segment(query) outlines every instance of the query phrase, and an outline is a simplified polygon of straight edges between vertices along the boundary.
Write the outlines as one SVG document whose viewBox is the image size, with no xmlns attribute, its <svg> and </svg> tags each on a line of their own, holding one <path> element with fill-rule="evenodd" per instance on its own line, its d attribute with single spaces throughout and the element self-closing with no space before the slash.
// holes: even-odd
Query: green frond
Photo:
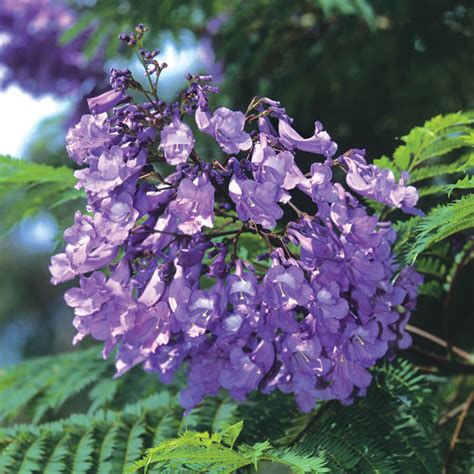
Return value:
<svg viewBox="0 0 474 474">
<path fill-rule="evenodd" d="M 429 280 L 421 284 L 417 293 L 421 296 L 428 296 L 433 298 L 438 299 L 443 295 L 443 286 L 437 281 L 433 280 Z"/>
<path fill-rule="evenodd" d="M 474 203 L 471 191 L 474 187 L 474 178 L 471 173 L 474 168 L 474 111 L 435 116 L 422 126 L 413 128 L 406 136 L 402 137 L 403 144 L 396 149 L 392 158 L 384 156 L 373 162 L 379 166 L 391 169 L 397 177 L 406 169 L 410 174 L 409 184 L 416 184 L 420 198 L 420 207 L 427 215 L 412 217 L 408 220 L 393 222 L 397 233 L 397 241 L 395 247 L 396 259 L 402 264 L 413 264 L 426 251 L 432 252 L 434 246 L 461 232 L 474 228 Z M 449 256 L 442 265 L 434 259 L 418 262 L 417 269 L 428 276 L 421 290 L 423 294 L 435 295 L 443 284 L 443 279 L 449 266 Z M 381 207 L 367 201 L 377 214 L 383 213 Z M 384 208 L 384 216 L 390 214 L 394 210 Z M 443 203 L 427 209 L 427 203 L 431 206 L 433 202 Z M 456 200 L 450 200 L 452 193 L 456 190 Z M 434 277 L 437 281 L 433 282 L 429 279 Z"/>
<path fill-rule="evenodd" d="M 435 415 L 431 410 L 428 401 L 430 393 L 424 376 L 418 374 L 411 364 L 405 361 L 394 364 L 384 364 L 374 370 L 374 381 L 366 397 L 355 402 L 352 406 L 344 407 L 334 401 L 324 405 L 314 415 L 314 420 L 308 424 L 297 440 L 307 449 L 314 447 L 324 452 L 331 468 L 337 472 L 401 472 L 411 465 L 414 472 L 439 472 L 440 462 L 435 433 L 436 427 L 434 423 Z"/>
<path fill-rule="evenodd" d="M 209 398 L 203 403 L 192 411 L 189 416 L 196 418 L 196 424 L 192 425 L 194 429 L 207 429 L 213 432 L 221 431 L 224 427 L 236 423 L 238 419 L 238 406 L 236 402 L 232 400 L 227 396 L 223 395 L 218 396 L 213 398 Z"/>
<path fill-rule="evenodd" d="M 139 470 L 150 463 L 150 472 L 184 472 L 199 468 L 205 472 L 230 472 L 234 469 L 259 463 L 277 462 L 291 466 L 294 472 L 324 472 L 323 456 L 332 472 L 364 473 L 369 472 L 398 472 L 408 465 L 414 465 L 418 472 L 435 472 L 439 463 L 435 419 L 430 403 L 431 392 L 424 376 L 417 373 L 409 362 L 401 361 L 374 368 L 374 381 L 365 398 L 357 399 L 353 406 L 343 406 L 336 402 L 321 403 L 311 414 L 299 414 L 291 396 L 278 393 L 267 396 L 259 395 L 240 405 L 224 397 L 208 398 L 186 418 L 178 405 L 173 391 L 156 394 L 135 403 L 119 407 L 120 411 L 100 410 L 87 414 L 79 414 L 51 423 L 0 428 L 0 466 L 13 466 L 10 472 L 16 473 L 22 464 L 27 464 L 26 453 L 38 453 L 35 441 L 44 448 L 39 460 L 41 469 L 51 472 L 80 472 L 80 465 L 87 472 L 108 473 L 124 472 L 129 463 L 147 455 L 133 465 Z M 240 436 L 245 444 L 235 444 L 241 428 L 239 423 L 215 431 L 213 436 L 185 429 L 195 427 L 206 430 L 223 424 L 226 419 L 234 421 L 241 416 L 248 427 Z M 157 450 L 145 451 L 158 444 Z M 447 250 L 436 248 L 441 255 Z"/>
<path fill-rule="evenodd" d="M 55 167 L 14 158 L 8 156 L 0 155 L 0 195 L 1 199 L 0 212 L 0 231 L 7 231 L 18 222 L 43 210 L 51 209 L 57 206 L 84 197 L 84 192 L 74 189 L 75 181 L 72 169 L 65 167 Z"/>
<path fill-rule="evenodd" d="M 104 435 L 98 447 L 98 467 L 97 474 L 111 474 L 113 471 L 113 460 L 118 454 L 117 450 L 118 446 L 118 440 L 119 432 L 123 427 L 118 423 L 111 426 L 100 428 L 104 431 Z"/>
<path fill-rule="evenodd" d="M 68 444 L 71 436 L 67 433 L 63 436 L 59 436 L 56 442 L 54 437 L 50 438 L 51 449 L 51 453 L 47 459 L 44 465 L 43 470 L 44 474 L 60 474 L 66 472 L 67 465 L 66 464 L 66 459 L 69 454 L 69 449 Z"/>
<path fill-rule="evenodd" d="M 132 425 L 128 433 L 126 447 L 124 454 L 123 466 L 127 466 L 137 460 L 140 456 L 142 452 L 143 448 L 143 439 L 142 437 L 146 430 L 144 422 L 141 420 L 136 420 Z"/>
<path fill-rule="evenodd" d="M 242 419 L 247 426 L 251 426 L 252 430 L 245 430 L 242 434 L 242 440 L 248 444 L 257 442 L 263 439 L 269 439 L 272 444 L 279 447 L 287 444 L 281 440 L 289 435 L 292 430 L 298 431 L 308 417 L 300 412 L 297 407 L 293 397 L 279 392 L 274 392 L 270 395 L 254 394 L 244 403 L 238 406 L 237 416 Z M 278 412 L 278 416 L 274 415 Z"/>
<path fill-rule="evenodd" d="M 88 471 L 92 466 L 94 462 L 92 458 L 94 447 L 94 427 L 92 427 L 80 436 L 75 448 L 73 452 L 71 472 L 74 474 L 81 474 Z"/>
<path fill-rule="evenodd" d="M 466 141 L 465 137 L 470 135 L 474 121 L 474 116 L 472 112 L 463 113 L 458 112 L 445 115 L 439 115 L 425 122 L 423 126 L 414 128 L 405 136 L 401 138 L 404 144 L 397 148 L 394 154 L 394 161 L 397 167 L 401 170 L 406 170 L 410 171 L 424 162 L 433 158 L 442 156 L 456 149 L 466 145 Z"/>
<path fill-rule="evenodd" d="M 421 253 L 432 247 L 433 245 L 446 239 L 457 233 L 474 228 L 474 194 L 469 194 L 461 198 L 446 205 L 441 205 L 435 208 L 424 217 L 415 217 L 397 227 L 400 232 L 396 249 L 400 262 L 413 263 Z"/>
<path fill-rule="evenodd" d="M 257 469 L 260 462 L 264 461 L 286 465 L 293 473 L 327 472 L 324 458 L 320 455 L 310 455 L 301 449 L 273 449 L 269 442 L 262 442 L 252 445 L 243 445 L 234 449 L 234 445 L 243 428 L 243 422 L 241 421 L 224 429 L 219 432 L 211 434 L 204 432 L 187 431 L 177 438 L 166 440 L 156 447 L 148 450 L 147 455 L 133 465 L 129 472 L 145 471 L 152 466 L 161 470 L 169 469 L 178 472 L 192 472 L 231 473 L 237 469 L 247 466 L 253 466 Z"/>
<path fill-rule="evenodd" d="M 60 183 L 67 187 L 73 187 L 76 181 L 73 175 L 73 170 L 64 166 L 60 167 L 53 167 L 48 165 L 35 163 L 29 161 L 18 159 L 8 156 L 0 155 L 0 185 L 4 185 L 8 184 L 15 185 L 27 185 L 43 183 Z"/>
<path fill-rule="evenodd" d="M 445 194 L 448 192 L 447 185 L 432 185 L 428 186 L 424 186 L 419 189 L 418 194 L 420 198 L 422 198 L 438 194 Z"/>
<path fill-rule="evenodd" d="M 56 355 L 52 357 L 43 357 L 24 362 L 12 368 L 0 371 L 0 422 L 19 418 L 37 423 L 47 417 L 55 417 L 64 405 L 75 400 L 75 409 L 93 414 L 102 408 L 117 408 L 142 399 L 164 389 L 164 385 L 157 378 L 146 373 L 138 366 L 117 379 L 113 379 L 114 368 L 112 359 L 103 361 L 100 348 L 95 346 L 88 349 L 78 349 L 74 352 Z M 179 389 L 175 384 L 165 389 L 175 393 Z"/>
<path fill-rule="evenodd" d="M 18 474 L 32 474 L 36 472 L 40 469 L 41 464 L 41 460 L 45 453 L 45 441 L 43 438 L 39 437 L 31 443 L 29 447 L 27 448 L 22 461 L 18 469 Z"/>
<path fill-rule="evenodd" d="M 460 189 L 474 189 L 474 176 L 469 176 L 467 175 L 463 178 L 458 180 L 456 183 L 444 186 L 444 190 L 448 193 L 448 197 L 450 196 L 453 190 Z"/>
<path fill-rule="evenodd" d="M 25 362 L 9 370 L 4 374 L 0 376 L 0 421 L 9 418 L 14 418 L 22 410 L 27 411 L 22 415 L 31 414 L 34 422 L 38 422 L 49 409 L 57 410 L 68 400 L 105 374 L 109 366 L 101 360 L 100 353 L 95 346 L 94 348 L 52 357 L 44 357 Z"/>
<path fill-rule="evenodd" d="M 474 153 L 470 152 L 463 155 L 452 163 L 445 164 L 431 165 L 418 168 L 414 170 L 410 173 L 410 184 L 414 184 L 427 179 L 434 178 L 446 177 L 446 176 L 463 172 L 474 166 Z"/>
<path fill-rule="evenodd" d="M 151 448 L 157 421 L 165 413 L 174 412 L 177 417 L 183 413 L 178 411 L 173 398 L 165 392 L 145 399 L 138 403 L 125 406 L 121 411 L 99 411 L 92 415 L 73 415 L 68 418 L 49 423 L 36 425 L 24 424 L 0 429 L 0 472 L 16 473 L 29 471 L 25 470 L 30 466 L 31 472 L 59 473 L 64 472 L 84 473 L 88 472 L 109 473 L 125 472 L 129 464 L 144 455 L 146 449 Z M 176 424 L 174 419 L 168 432 L 173 437 L 178 433 L 172 429 Z"/>
<path fill-rule="evenodd" d="M 447 272 L 447 265 L 445 261 L 434 256 L 423 256 L 418 259 L 416 266 L 417 271 L 425 275 L 426 275 L 443 280 Z"/>
<path fill-rule="evenodd" d="M 323 456 L 317 457 L 310 455 L 303 450 L 300 450 L 296 448 L 285 448 L 283 449 L 271 449 L 265 453 L 265 458 L 269 461 L 285 465 L 289 467 L 294 473 L 299 474 L 314 472 L 330 472 L 326 466 L 327 462 Z"/>
<path fill-rule="evenodd" d="M 92 413 L 96 412 L 100 408 L 105 407 L 108 403 L 113 401 L 116 396 L 119 389 L 120 385 L 116 380 L 111 377 L 107 377 L 99 380 L 93 387 L 89 392 L 89 398 L 91 403 L 87 413 Z"/>
</svg>

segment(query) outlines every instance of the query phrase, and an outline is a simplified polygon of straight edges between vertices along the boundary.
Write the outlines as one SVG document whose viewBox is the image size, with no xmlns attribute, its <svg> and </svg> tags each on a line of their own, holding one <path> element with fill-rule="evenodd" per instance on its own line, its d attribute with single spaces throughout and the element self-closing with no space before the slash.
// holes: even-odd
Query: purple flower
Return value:
<svg viewBox="0 0 474 474">
<path fill-rule="evenodd" d="M 331 281 L 331 284 L 327 287 L 316 284 L 313 285 L 314 291 L 314 305 L 312 311 L 315 317 L 319 317 L 341 319 L 347 315 L 349 310 L 349 306 L 346 300 L 340 296 L 340 291 L 337 283 Z"/>
<path fill-rule="evenodd" d="M 102 306 L 105 302 L 109 301 L 112 296 L 110 290 L 106 285 L 106 278 L 104 274 L 100 272 L 95 272 L 88 278 L 81 275 L 80 280 L 80 288 L 72 288 L 66 291 L 64 297 L 67 304 L 74 309 L 75 315 L 80 317 L 89 315 L 99 311 Z"/>
<path fill-rule="evenodd" d="M 321 344 L 317 338 L 295 332 L 295 334 L 285 337 L 280 347 L 281 356 L 283 364 L 277 379 L 278 388 L 285 393 L 295 392 L 298 405 L 302 412 L 310 412 L 314 407 L 316 400 L 316 391 L 315 389 L 318 378 L 322 378 L 330 369 L 330 365 L 328 361 L 322 354 Z"/>
<path fill-rule="evenodd" d="M 67 243 L 65 252 L 52 257 L 50 271 L 53 277 L 52 282 L 56 284 L 70 279 L 79 274 L 99 269 L 114 259 L 118 251 L 118 247 L 102 239 L 98 233 L 91 217 L 82 215 L 78 210 L 75 216 L 75 224 L 64 232 L 64 238 Z"/>
<path fill-rule="evenodd" d="M 367 164 L 364 157 L 365 151 L 354 149 L 342 156 L 341 161 L 347 168 L 346 183 L 355 191 L 361 195 L 378 201 L 391 207 L 401 208 L 405 212 L 412 214 L 419 214 L 419 212 L 415 207 L 418 200 L 418 194 L 415 187 L 405 185 L 409 177 L 408 173 L 403 172 L 401 177 L 398 183 L 395 182 L 395 178 L 392 171 L 386 169 L 382 170 L 376 166 Z"/>
<path fill-rule="evenodd" d="M 160 146 L 164 151 L 165 158 L 168 163 L 172 165 L 177 165 L 181 163 L 185 163 L 191 152 L 194 146 L 195 141 L 190 127 L 175 117 L 169 126 L 165 126 L 161 132 L 161 141 Z"/>
<path fill-rule="evenodd" d="M 303 306 L 307 303 L 312 292 L 305 278 L 302 270 L 294 265 L 286 268 L 281 265 L 277 265 L 269 269 L 263 281 L 262 294 L 262 300 L 264 304 L 270 308 L 287 310 L 291 310 L 297 306 Z"/>
<path fill-rule="evenodd" d="M 230 367 L 223 370 L 220 375 L 219 380 L 222 387 L 228 389 L 234 398 L 238 400 L 244 400 L 249 392 L 253 391 L 253 387 L 257 386 L 262 379 L 265 373 L 269 371 L 273 364 L 275 354 L 273 346 L 270 342 L 261 341 L 254 351 L 247 353 L 240 348 L 235 348 L 230 351 Z"/>
<path fill-rule="evenodd" d="M 16 83 L 32 94 L 56 94 L 62 96 L 79 91 L 84 83 L 91 84 L 99 84 L 105 80 L 102 48 L 99 48 L 100 52 L 90 59 L 84 54 L 84 49 L 95 27 L 87 27 L 65 44 L 61 44 L 60 38 L 64 31 L 70 29 L 78 19 L 76 14 L 66 3 L 52 0 L 30 1 L 2 0 L 0 8 L 0 29 L 4 35 L 0 52 L 0 63 L 4 68 L 3 86 L 7 88 L 9 84 Z M 90 90 L 88 84 L 86 89 Z"/>
<path fill-rule="evenodd" d="M 201 130 L 214 136 L 216 140 L 224 152 L 231 154 L 237 153 L 241 150 L 248 150 L 252 145 L 252 141 L 249 134 L 244 131 L 245 117 L 242 112 L 235 112 L 222 106 L 216 110 L 210 119 L 208 124 L 202 112 L 198 113 L 200 118 L 196 117 L 199 126 Z"/>
<path fill-rule="evenodd" d="M 103 151 L 105 147 L 109 145 L 112 138 L 105 126 L 106 114 L 99 115 L 84 115 L 78 124 L 70 128 L 66 136 L 66 148 L 70 158 L 80 165 L 89 163 L 90 160 L 89 155 L 94 155 Z"/>
<path fill-rule="evenodd" d="M 207 276 L 216 278 L 220 279 L 224 279 L 227 275 L 229 271 L 231 266 L 226 262 L 227 252 L 228 254 L 227 247 L 223 244 L 216 244 L 217 251 L 217 255 L 209 266 L 209 270 Z"/>
<path fill-rule="evenodd" d="M 134 348 L 139 348 L 141 354 L 147 356 L 156 352 L 158 347 L 169 343 L 171 335 L 169 328 L 170 318 L 171 313 L 168 305 L 163 302 L 159 302 L 149 309 L 139 308 L 135 318 L 133 327 L 125 334 L 124 339 L 125 343 Z"/>
<path fill-rule="evenodd" d="M 175 317 L 182 325 L 184 333 L 191 339 L 197 338 L 203 335 L 208 327 L 214 320 L 218 320 L 220 314 L 222 301 L 220 301 L 221 297 L 217 292 L 213 291 L 196 290 L 191 293 L 187 304 L 179 304 L 175 313 Z"/>
<path fill-rule="evenodd" d="M 257 171 L 253 174 L 258 183 L 272 182 L 285 190 L 290 190 L 294 188 L 298 185 L 307 182 L 304 176 L 295 164 L 294 157 L 290 152 L 286 151 L 277 154 L 272 148 L 261 143 L 257 143 L 255 147 L 252 156 L 252 162 L 257 165 Z M 290 195 L 286 192 L 286 200 L 290 199 Z"/>
<path fill-rule="evenodd" d="M 229 301 L 237 312 L 247 313 L 256 305 L 258 297 L 257 293 L 258 289 L 258 284 L 257 279 L 253 273 L 243 271 L 243 266 L 241 261 L 239 260 L 236 265 L 236 270 L 235 274 L 229 275 L 226 280 L 227 293 Z"/>
<path fill-rule="evenodd" d="M 346 345 L 346 352 L 352 361 L 356 361 L 361 365 L 365 367 L 369 367 L 373 365 L 382 357 L 386 354 L 388 346 L 387 342 L 380 339 L 379 334 L 379 325 L 377 321 L 372 320 L 363 326 L 352 322 L 346 326 L 345 331 L 348 338 Z"/>
<path fill-rule="evenodd" d="M 327 159 L 330 158 L 337 152 L 337 146 L 335 142 L 331 141 L 330 137 L 327 132 L 324 131 L 320 122 L 316 121 L 314 125 L 315 129 L 312 137 L 305 139 L 293 129 L 288 119 L 282 118 L 279 121 L 279 126 L 278 130 L 282 144 L 290 150 L 296 149 L 312 153 L 325 155 Z"/>
<path fill-rule="evenodd" d="M 337 255 L 340 251 L 341 245 L 335 237 L 327 227 L 323 225 L 317 219 L 309 220 L 305 218 L 298 223 L 291 223 L 288 229 L 288 235 L 293 242 L 301 248 L 301 261 L 308 270 L 314 269 L 324 261 L 335 259 Z"/>
<path fill-rule="evenodd" d="M 189 387 L 181 391 L 179 395 L 180 404 L 186 409 L 186 414 L 200 402 L 206 396 L 211 395 L 216 395 L 221 387 L 219 383 L 219 376 L 226 361 L 223 354 L 216 351 L 208 351 L 198 357 L 194 358 L 190 361 L 190 369 L 188 375 L 188 381 Z"/>
<path fill-rule="evenodd" d="M 200 232 L 203 226 L 212 228 L 214 224 L 214 187 L 205 179 L 202 176 L 193 182 L 188 179 L 184 179 L 179 186 L 176 197 L 169 206 L 169 210 L 171 215 L 178 219 L 178 228 L 183 234 L 192 235 Z"/>
<path fill-rule="evenodd" d="M 337 192 L 335 187 L 332 183 L 332 172 L 329 166 L 325 164 L 315 163 L 311 167 L 310 190 L 313 201 L 317 203 L 323 201 L 334 202 L 337 198 Z"/>
<path fill-rule="evenodd" d="M 350 360 L 342 349 L 335 346 L 330 356 L 333 362 L 332 381 L 329 389 L 333 397 L 340 400 L 345 400 L 350 399 L 355 388 L 364 388 L 368 387 L 371 381 L 371 376 L 365 368 Z"/>
<path fill-rule="evenodd" d="M 259 184 L 252 180 L 240 180 L 232 177 L 229 187 L 229 195 L 236 205 L 237 212 L 243 221 L 252 220 L 268 229 L 275 227 L 276 221 L 283 216 L 283 211 L 277 203 L 279 201 L 281 193 L 278 186 L 274 183 L 270 182 Z"/>
<path fill-rule="evenodd" d="M 77 274 L 71 266 L 71 262 L 66 253 L 59 253 L 51 257 L 51 262 L 49 266 L 49 270 L 51 275 L 51 280 L 52 284 L 56 285 L 63 282 L 73 279 Z"/>
<path fill-rule="evenodd" d="M 89 108 L 92 114 L 97 115 L 106 112 L 115 106 L 128 99 L 128 97 L 124 90 L 120 89 L 117 90 L 113 89 L 95 97 L 87 100 Z"/>
<path fill-rule="evenodd" d="M 74 176 L 78 179 L 77 188 L 82 188 L 100 197 L 104 197 L 123 183 L 128 179 L 136 175 L 143 167 L 145 157 L 142 153 L 136 157 L 127 159 L 126 151 L 118 146 L 113 146 L 108 150 L 104 150 L 97 159 L 91 161 L 90 168 L 75 171 Z"/>
<path fill-rule="evenodd" d="M 197 233 L 199 234 L 194 234 L 194 236 L 187 245 L 187 247 L 185 243 L 179 251 L 178 256 L 178 263 L 184 267 L 191 267 L 202 263 L 206 250 L 210 248 L 212 244 L 210 240 L 204 237 L 204 235 Z"/>
<path fill-rule="evenodd" d="M 109 242 L 116 244 L 122 243 L 127 237 L 130 231 L 134 225 L 138 216 L 138 211 L 133 208 L 133 197 L 129 194 L 124 192 L 116 196 L 105 197 L 101 202 L 99 213 L 96 214 L 94 223 L 98 233 L 102 236 Z"/>
</svg>

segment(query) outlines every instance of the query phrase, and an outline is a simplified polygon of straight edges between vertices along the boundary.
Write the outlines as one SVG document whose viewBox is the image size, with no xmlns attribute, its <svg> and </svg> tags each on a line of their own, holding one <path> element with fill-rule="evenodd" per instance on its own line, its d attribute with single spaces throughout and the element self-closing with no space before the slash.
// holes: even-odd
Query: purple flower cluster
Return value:
<svg viewBox="0 0 474 474">
<path fill-rule="evenodd" d="M 4 44 L 0 48 L 0 64 L 5 66 L 4 86 L 14 82 L 19 83 L 22 88 L 34 94 L 55 93 L 62 95 L 76 91 L 87 81 L 96 83 L 104 79 L 103 58 L 98 56 L 89 61 L 83 51 L 92 29 L 87 29 L 65 45 L 60 45 L 59 39 L 62 33 L 72 26 L 76 20 L 76 15 L 66 4 L 53 0 L 1 0 L 0 5 L 0 26 L 4 39 Z"/>
<path fill-rule="evenodd" d="M 138 364 L 168 382 L 182 365 L 186 367 L 189 385 L 180 395 L 181 404 L 189 410 L 207 396 L 225 388 L 236 400 L 244 400 L 252 391 L 293 393 L 301 411 L 310 411 L 318 399 L 338 399 L 345 403 L 366 392 L 371 380 L 369 368 L 411 342 L 405 327 L 415 305 L 420 276 L 410 267 L 401 269 L 395 264 L 391 248 L 396 235 L 389 222 L 382 222 L 364 206 L 355 193 L 413 213 L 417 198 L 416 191 L 386 172 L 366 163 L 361 151 L 354 150 L 337 158 L 337 146 L 318 121 L 313 135 L 305 139 L 292 127 L 292 120 L 278 102 L 264 98 L 253 99 L 246 114 L 222 107 L 212 111 L 208 104 L 208 94 L 217 92 L 204 76 L 189 76 L 190 85 L 177 102 L 168 105 L 159 99 L 155 90 L 146 90 L 125 71 L 114 73 L 113 90 L 88 101 L 93 115 L 86 115 L 67 135 L 67 149 L 71 159 L 84 167 L 74 173 L 88 197 L 87 215 L 77 212 L 74 225 L 65 232 L 66 250 L 52 258 L 51 271 L 55 284 L 80 276 L 80 286 L 66 291 L 65 299 L 75 312 L 76 342 L 88 335 L 105 342 L 104 357 L 116 347 L 118 376 Z M 214 138 L 222 151 L 222 160 L 209 162 L 199 155 L 195 137 L 199 131 Z M 295 155 L 299 149 L 314 154 L 315 162 L 307 175 L 300 170 Z M 242 249 L 243 236 L 267 247 L 267 251 Z M 146 101 L 140 104 L 126 92 L 129 86 L 146 95 Z M 311 213 L 297 209 L 298 193 L 313 207 Z M 142 48 L 142 26 L 133 37 L 132 47 Z M 346 179 L 338 183 L 333 172 L 340 167 Z M 149 76 L 158 75 L 163 66 L 153 59 L 154 69 Z"/>
</svg>

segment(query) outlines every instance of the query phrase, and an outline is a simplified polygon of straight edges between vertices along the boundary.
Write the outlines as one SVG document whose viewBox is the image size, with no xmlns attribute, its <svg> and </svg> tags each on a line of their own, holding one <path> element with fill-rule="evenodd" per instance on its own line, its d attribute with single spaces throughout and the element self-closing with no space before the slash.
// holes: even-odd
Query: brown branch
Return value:
<svg viewBox="0 0 474 474">
<path fill-rule="evenodd" d="M 459 440 L 459 434 L 460 436 L 465 421 L 471 406 L 474 400 L 474 391 L 472 391 L 465 402 L 464 407 L 458 419 L 455 429 L 451 438 L 448 454 L 445 462 L 444 471 L 446 473 L 448 473 L 455 449 L 457 444 Z"/>
<path fill-rule="evenodd" d="M 449 343 L 446 341 L 420 328 L 407 324 L 406 329 L 410 332 L 417 335 L 422 337 L 446 349 L 449 347 Z M 472 362 L 473 358 L 471 354 L 464 350 L 456 346 L 451 345 L 452 352 L 468 362 Z"/>
<path fill-rule="evenodd" d="M 454 408 L 441 417 L 439 421 L 438 420 L 438 425 L 442 425 L 446 423 L 451 419 L 460 413 L 464 409 L 467 402 L 465 401 Z"/>
<path fill-rule="evenodd" d="M 457 266 L 451 281 L 446 299 L 444 303 L 443 320 L 444 333 L 447 341 L 447 345 L 446 349 L 449 355 L 450 354 L 455 352 L 454 347 L 452 343 L 452 332 L 449 323 L 452 322 L 453 316 L 450 317 L 454 290 L 454 287 L 457 282 L 459 276 L 472 257 L 473 257 L 474 251 L 472 248 L 468 248 Z"/>
<path fill-rule="evenodd" d="M 462 374 L 474 374 L 474 364 L 467 364 L 455 361 L 426 350 L 416 346 L 412 346 L 411 350 L 426 358 L 428 358 L 432 364 L 440 368 L 450 371 L 451 373 Z"/>
</svg>

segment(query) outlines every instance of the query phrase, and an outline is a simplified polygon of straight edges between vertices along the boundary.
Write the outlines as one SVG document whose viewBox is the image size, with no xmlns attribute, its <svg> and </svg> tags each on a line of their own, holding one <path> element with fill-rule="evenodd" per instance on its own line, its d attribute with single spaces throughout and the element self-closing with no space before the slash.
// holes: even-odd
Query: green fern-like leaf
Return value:
<svg viewBox="0 0 474 474">
<path fill-rule="evenodd" d="M 460 189 L 474 189 L 474 176 L 469 176 L 467 175 L 463 178 L 458 180 L 456 183 L 444 186 L 444 190 L 448 193 L 448 197 L 450 196 L 453 190 Z"/>
<path fill-rule="evenodd" d="M 75 181 L 72 170 L 66 167 L 55 167 L 0 155 L 0 231 L 7 231 L 18 222 L 25 218 L 32 216 L 43 210 L 51 209 L 57 206 L 84 197 L 84 192 L 74 189 Z"/>
<path fill-rule="evenodd" d="M 170 469 L 177 472 L 191 472 L 232 473 L 237 469 L 252 465 L 257 469 L 260 462 L 267 461 L 285 465 L 295 473 L 326 472 L 325 461 L 322 456 L 309 455 L 300 449 L 273 449 L 269 442 L 256 443 L 252 446 L 244 445 L 234 449 L 234 445 L 243 427 L 243 421 L 239 422 L 211 435 L 206 432 L 187 431 L 178 438 L 164 441 L 156 447 L 149 450 L 146 456 L 132 466 L 129 472 L 146 471 L 150 465 L 160 469 Z"/>
<path fill-rule="evenodd" d="M 47 165 L 34 163 L 29 161 L 18 159 L 8 156 L 0 155 L 0 185 L 4 185 L 8 184 L 15 185 L 26 185 L 34 183 L 60 183 L 67 187 L 73 187 L 76 181 L 73 175 L 73 171 L 69 168 L 65 167 L 54 167 Z"/>
<path fill-rule="evenodd" d="M 71 473 L 75 474 L 81 474 L 88 471 L 92 466 L 93 462 L 92 458 L 94 447 L 94 428 L 92 427 L 85 432 L 85 433 L 81 435 L 75 449 L 73 453 Z"/>
<path fill-rule="evenodd" d="M 74 399 L 80 398 L 79 408 L 92 414 L 103 408 L 116 408 L 144 398 L 164 388 L 157 378 L 145 373 L 137 367 L 118 379 L 113 379 L 114 368 L 112 360 L 103 361 L 100 348 L 96 346 L 88 349 L 47 357 L 43 357 L 24 362 L 15 367 L 0 372 L 0 422 L 17 419 L 28 420 L 38 423 L 47 416 L 54 417 L 64 405 Z M 175 385 L 166 387 L 168 391 L 175 393 L 179 388 Z"/>
<path fill-rule="evenodd" d="M 435 244 L 444 240 L 460 232 L 474 228 L 474 194 L 469 194 L 447 205 L 441 205 L 435 208 L 424 217 L 416 217 L 405 223 L 400 227 L 402 236 L 397 245 L 397 252 L 401 261 L 409 263 L 413 263 L 421 253 L 430 248 Z"/>
<path fill-rule="evenodd" d="M 139 403 L 125 406 L 119 411 L 100 411 L 92 415 L 73 415 L 68 418 L 51 423 L 36 425 L 18 425 L 8 428 L 0 428 L 0 472 L 15 474 L 21 472 L 30 466 L 32 472 L 47 472 L 51 473 L 72 472 L 84 474 L 88 472 L 109 473 L 125 472 L 130 462 L 144 455 L 146 449 L 151 447 L 156 421 L 164 413 L 174 413 L 176 417 L 182 418 L 182 410 L 178 410 L 175 403 L 167 392 L 146 398 Z M 170 436 L 177 436 L 177 432 L 169 429 Z M 173 418 L 172 427 L 177 426 Z"/>
<path fill-rule="evenodd" d="M 410 175 L 410 184 L 414 184 L 427 179 L 441 177 L 446 177 L 453 174 L 461 173 L 467 171 L 474 166 L 474 153 L 468 153 L 463 155 L 458 159 L 451 163 L 446 164 L 432 165 L 424 166 L 412 171 Z"/>
<path fill-rule="evenodd" d="M 22 409 L 26 409 L 32 416 L 34 422 L 39 421 L 48 410 L 60 408 L 64 402 L 75 395 L 101 377 L 107 371 L 108 367 L 101 359 L 96 347 L 90 349 L 60 356 L 39 358 L 22 364 L 0 376 L 0 420 L 15 417 Z"/>
<path fill-rule="evenodd" d="M 398 169 L 411 171 L 425 162 L 437 157 L 443 156 L 452 151 L 466 145 L 466 137 L 470 135 L 474 121 L 474 114 L 470 112 L 465 113 L 459 112 L 454 114 L 439 115 L 429 120 L 421 127 L 416 127 L 411 130 L 408 135 L 402 137 L 404 144 L 397 148 L 394 154 L 394 162 Z"/>
</svg>

